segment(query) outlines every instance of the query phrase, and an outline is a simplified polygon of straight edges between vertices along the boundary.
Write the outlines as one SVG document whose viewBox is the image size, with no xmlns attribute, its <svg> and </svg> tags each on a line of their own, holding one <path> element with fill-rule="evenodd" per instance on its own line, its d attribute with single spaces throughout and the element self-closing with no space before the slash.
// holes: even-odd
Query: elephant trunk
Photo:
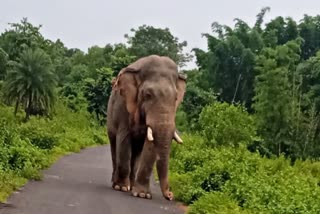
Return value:
<svg viewBox="0 0 320 214">
<path fill-rule="evenodd" d="M 164 197 L 169 200 L 172 200 L 173 194 L 169 191 L 168 174 L 170 147 L 172 140 L 176 140 L 178 143 L 182 143 L 181 139 L 178 135 L 176 131 L 175 122 L 174 120 L 175 116 L 171 111 L 153 111 L 158 113 L 153 115 L 151 114 L 146 114 L 147 134 L 146 139 L 148 143 L 151 143 L 154 147 L 153 151 L 156 158 L 156 165 L 158 176 L 159 177 L 161 190 Z"/>
</svg>

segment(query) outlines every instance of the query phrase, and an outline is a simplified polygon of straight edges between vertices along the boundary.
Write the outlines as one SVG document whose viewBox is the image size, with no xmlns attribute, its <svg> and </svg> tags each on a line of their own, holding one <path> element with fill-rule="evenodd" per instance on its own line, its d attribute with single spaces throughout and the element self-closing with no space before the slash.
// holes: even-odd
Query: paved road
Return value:
<svg viewBox="0 0 320 214">
<path fill-rule="evenodd" d="M 145 214 L 149 213 L 156 214 L 162 214 L 171 213 L 182 214 L 183 212 L 175 202 L 163 200 L 158 184 L 152 184 L 153 199 L 151 200 L 136 198 L 127 193 L 115 191 L 111 188 L 111 182 L 110 182 L 112 170 L 109 145 L 100 147 L 86 149 L 79 153 L 63 157 L 49 169 L 44 171 L 44 179 L 41 181 L 31 181 L 23 187 L 20 191 L 13 194 L 8 201 L 9 206 L 4 206 L 0 204 L 0 214 L 97 214 Z"/>
</svg>

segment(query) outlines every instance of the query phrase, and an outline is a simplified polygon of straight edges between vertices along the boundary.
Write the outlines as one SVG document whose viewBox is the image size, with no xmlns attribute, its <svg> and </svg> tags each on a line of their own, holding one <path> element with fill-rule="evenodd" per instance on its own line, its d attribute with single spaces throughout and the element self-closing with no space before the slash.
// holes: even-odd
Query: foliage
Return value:
<svg viewBox="0 0 320 214">
<path fill-rule="evenodd" d="M 191 56 L 188 54 L 183 54 L 183 48 L 187 46 L 186 40 L 180 43 L 177 37 L 173 36 L 168 28 L 163 29 L 159 28 L 156 28 L 152 26 L 143 25 L 138 27 L 138 29 L 130 29 L 134 34 L 133 36 L 125 35 L 127 39 L 130 46 L 130 50 L 135 57 L 139 58 L 154 54 L 170 57 L 173 60 L 180 66 L 184 66 L 186 62 L 191 61 Z"/>
<path fill-rule="evenodd" d="M 188 126 L 187 115 L 182 109 L 180 105 L 177 111 L 175 120 L 176 122 L 176 126 L 179 131 L 183 132 L 188 130 L 189 128 Z"/>
<path fill-rule="evenodd" d="M 7 53 L 1 48 L 0 49 L 0 81 L 3 80 L 6 74 L 7 65 L 8 57 Z"/>
<path fill-rule="evenodd" d="M 9 59 L 14 61 L 18 59 L 18 58 L 22 52 L 28 49 L 32 49 L 39 48 L 44 49 L 49 46 L 49 41 L 47 40 L 41 35 L 40 30 L 42 26 L 35 26 L 29 22 L 27 18 L 23 18 L 20 23 L 9 23 L 11 29 L 7 30 L 1 34 L 0 39 L 0 47 L 9 55 Z"/>
<path fill-rule="evenodd" d="M 197 129 L 200 127 L 197 127 L 200 112 L 201 112 L 202 108 L 215 101 L 216 99 L 212 93 L 209 92 L 211 91 L 206 91 L 194 85 L 188 83 L 187 87 L 183 102 L 181 107 L 186 114 L 186 118 L 188 123 L 192 125 L 190 128 L 191 130 L 193 129 Z"/>
<path fill-rule="evenodd" d="M 320 167 L 318 162 L 320 153 L 319 84 L 320 16 L 307 16 L 297 22 L 290 17 L 279 16 L 264 24 L 265 17 L 270 8 L 265 6 L 257 15 L 255 24 L 251 26 L 239 18 L 234 19 L 234 26 L 221 25 L 217 22 L 212 23 L 212 34 L 203 34 L 208 44 L 207 50 L 193 49 L 199 69 L 184 71 L 188 76 L 186 94 L 176 116 L 176 125 L 185 141 L 183 145 L 172 144 L 170 164 L 170 179 L 176 198 L 191 205 L 190 213 L 319 213 L 319 199 Z M 5 200 L 6 196 L 29 179 L 41 179 L 39 170 L 47 167 L 59 156 L 71 151 L 76 152 L 88 146 L 107 143 L 104 132 L 105 112 L 111 89 L 111 80 L 122 69 L 138 58 L 151 54 L 168 55 L 181 67 L 191 60 L 191 55 L 183 50 L 188 43 L 173 36 L 169 29 L 143 25 L 131 30 L 133 35 L 126 35 L 127 44 L 107 44 L 103 46 L 94 45 L 83 51 L 76 48 L 67 48 L 59 38 L 55 42 L 45 38 L 40 32 L 41 26 L 34 26 L 25 18 L 19 23 L 12 23 L 0 36 L 0 200 Z M 5 106 L 2 100 L 7 101 Z"/>
<path fill-rule="evenodd" d="M 21 103 L 26 114 L 27 119 L 30 115 L 41 114 L 47 115 L 51 112 L 55 101 L 55 93 L 56 79 L 51 70 L 51 62 L 48 55 L 40 49 L 36 49 L 35 51 L 28 49 L 22 53 L 17 62 L 12 63 L 12 69 L 8 73 L 5 80 L 3 88 L 5 95 L 4 93 L 7 103 L 11 104 L 14 102 L 16 107 L 15 112 L 16 113 Z"/>
<path fill-rule="evenodd" d="M 227 194 L 219 192 L 214 192 L 206 194 L 202 197 L 192 205 L 191 210 L 187 213 L 192 214 L 219 214 L 224 213 L 243 214 L 247 214 L 251 213 L 240 208 L 238 205 L 237 201 L 236 201 L 231 198 Z"/>
<path fill-rule="evenodd" d="M 21 122 L 21 117 L 13 117 L 11 108 L 4 106 L 0 106 L 0 188 L 0 201 L 4 201 L 9 194 L 20 186 L 25 183 L 26 179 L 40 179 L 41 175 L 39 170 L 47 168 L 61 155 L 70 152 L 76 152 L 85 147 L 93 145 L 99 145 L 107 143 L 107 139 L 103 128 L 98 126 L 95 122 L 90 120 L 88 113 L 82 112 L 73 112 L 60 103 L 58 103 L 55 117 L 51 120 L 37 116 L 31 116 L 27 123 Z M 21 115 L 19 111 L 17 116 Z"/>
<path fill-rule="evenodd" d="M 313 17 L 308 15 L 304 15 L 304 17 L 300 23 L 299 26 L 299 33 L 301 37 L 302 37 L 304 41 L 302 45 L 302 57 L 303 59 L 307 59 L 310 57 L 314 56 L 318 51 L 320 48 L 320 44 L 318 39 L 320 35 L 320 27 L 319 23 L 320 19 L 320 15 L 318 15 Z"/>
<path fill-rule="evenodd" d="M 176 199 L 191 205 L 189 213 L 288 213 L 318 213 L 320 209 L 318 202 L 319 198 L 320 188 L 318 184 L 320 180 L 319 174 L 320 170 L 318 162 L 305 161 L 297 160 L 294 164 L 283 156 L 272 158 L 263 157 L 258 153 L 248 151 L 247 147 L 255 138 L 255 130 L 253 118 L 240 106 L 235 106 L 224 103 L 216 103 L 203 108 L 199 122 L 205 131 L 195 134 L 186 134 L 182 136 L 184 142 L 183 146 L 172 144 L 170 164 L 170 183 Z M 224 144 L 216 145 L 220 141 L 225 142 Z"/>
<path fill-rule="evenodd" d="M 241 146 L 237 148 L 225 147 L 221 147 L 205 149 L 207 142 L 203 141 L 200 137 L 189 135 L 185 135 L 184 147 L 173 145 L 173 147 L 181 147 L 172 150 L 170 164 L 170 179 L 172 190 L 174 191 L 176 199 L 191 204 L 190 213 L 213 213 L 212 208 L 218 211 L 234 209 L 234 212 L 261 213 L 316 213 L 320 211 L 320 208 L 318 203 L 320 187 L 318 186 L 319 178 L 315 170 L 317 165 L 312 166 L 310 163 L 303 163 L 304 167 L 302 171 L 299 164 L 291 166 L 289 161 L 282 157 L 274 159 L 262 158 L 259 154 L 249 152 L 245 147 Z"/>
<path fill-rule="evenodd" d="M 202 79 L 208 87 L 213 88 L 214 92 L 218 94 L 218 99 L 222 101 L 226 101 L 230 103 L 239 102 L 249 107 L 251 106 L 251 101 L 253 94 L 254 66 L 254 54 L 259 52 L 263 46 L 263 42 L 261 36 L 256 31 L 249 28 L 249 26 L 241 20 L 237 19 L 234 30 L 226 26 L 222 26 L 217 23 L 212 23 L 212 30 L 219 35 L 216 36 L 205 34 L 208 42 L 208 47 L 209 51 L 206 53 L 198 49 L 194 49 L 196 54 L 197 60 L 201 67 L 203 76 Z"/>
<path fill-rule="evenodd" d="M 201 132 L 205 140 L 209 143 L 216 145 L 233 146 L 237 146 L 241 143 L 246 143 L 251 144 L 257 138 L 256 131 L 255 122 L 253 116 L 249 115 L 245 109 L 241 106 L 237 107 L 226 103 L 220 103 L 216 102 L 203 108 L 203 109 L 200 115 L 199 124 L 201 128 Z"/>
<path fill-rule="evenodd" d="M 254 98 L 255 103 L 254 108 L 256 112 L 256 116 L 258 125 L 259 133 L 263 138 L 265 142 L 265 147 L 272 152 L 271 153 L 280 155 L 283 152 L 290 154 L 296 136 L 293 134 L 296 116 L 296 107 L 295 105 L 298 99 L 294 90 L 295 90 L 296 82 L 292 81 L 295 76 L 295 67 L 296 63 L 299 59 L 299 52 L 300 50 L 298 41 L 291 41 L 284 45 L 278 46 L 274 49 L 268 48 L 263 49 L 257 60 L 257 69 L 259 73 L 256 78 L 256 83 L 255 90 L 256 94 Z"/>
<path fill-rule="evenodd" d="M 320 112 L 320 100 L 318 95 L 320 92 L 320 51 L 318 52 L 317 52 L 316 56 L 311 57 L 306 61 L 302 63 L 299 64 L 297 69 L 297 73 L 302 76 L 301 90 L 304 95 L 302 103 L 303 109 L 310 109 L 312 104 L 314 103 L 317 112 Z"/>
<path fill-rule="evenodd" d="M 107 105 L 109 97 L 111 94 L 112 87 L 111 86 L 112 78 L 112 73 L 111 69 L 105 68 L 103 68 L 98 70 L 97 76 L 98 76 L 96 80 L 91 79 L 87 79 L 86 83 L 84 87 L 84 95 L 88 101 L 89 105 L 88 106 L 88 110 L 90 113 L 94 113 L 98 121 L 100 121 L 102 125 L 105 124 L 106 110 Z"/>
</svg>

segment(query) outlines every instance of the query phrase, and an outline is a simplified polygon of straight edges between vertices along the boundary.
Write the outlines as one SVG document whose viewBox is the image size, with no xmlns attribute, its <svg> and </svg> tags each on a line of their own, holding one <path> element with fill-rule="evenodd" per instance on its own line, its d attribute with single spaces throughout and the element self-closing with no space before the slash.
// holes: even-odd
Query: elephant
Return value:
<svg viewBox="0 0 320 214">
<path fill-rule="evenodd" d="M 155 163 L 160 184 L 160 188 L 164 198 L 168 200 L 173 200 L 173 193 L 169 190 L 168 175 L 168 168 L 171 144 L 173 140 L 180 144 L 183 142 L 177 131 L 175 123 L 175 117 L 177 109 L 183 100 L 186 89 L 186 83 L 187 77 L 178 71 L 177 64 L 167 56 L 149 55 L 138 59 L 120 71 L 116 78 L 112 82 L 112 91 L 108 101 L 107 112 L 107 132 L 111 148 L 112 165 L 113 169 L 112 176 L 112 188 L 118 191 L 131 192 L 131 195 L 142 198 L 152 199 L 152 194 L 150 190 L 150 179 Z"/>
</svg>

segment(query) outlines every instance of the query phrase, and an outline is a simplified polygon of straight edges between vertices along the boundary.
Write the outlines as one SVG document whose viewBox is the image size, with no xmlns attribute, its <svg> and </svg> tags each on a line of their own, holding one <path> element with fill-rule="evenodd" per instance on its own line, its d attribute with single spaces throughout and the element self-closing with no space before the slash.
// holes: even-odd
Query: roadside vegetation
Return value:
<svg viewBox="0 0 320 214">
<path fill-rule="evenodd" d="M 40 32 L 42 26 L 34 26 L 25 19 L 10 25 L 0 36 L 0 201 L 5 201 L 8 195 L 30 179 L 41 179 L 41 170 L 48 167 L 61 156 L 89 146 L 108 144 L 105 129 L 107 101 L 111 91 L 111 81 L 123 67 L 143 56 L 157 54 L 169 56 L 181 67 L 195 57 L 199 69 L 181 71 L 188 75 L 187 89 L 184 100 L 177 113 L 177 125 L 184 141 L 183 145 L 172 144 L 170 164 L 170 183 L 176 199 L 188 205 L 188 212 L 192 214 L 237 213 L 320 213 L 320 123 L 319 119 L 320 103 L 320 16 L 306 16 L 301 20 L 278 16 L 265 24 L 264 19 L 270 9 L 265 7 L 257 15 L 255 24 L 251 26 L 236 17 L 234 26 L 226 26 L 214 21 L 211 32 L 203 34 L 208 44 L 207 50 L 195 49 L 190 54 L 183 51 L 188 43 L 173 36 L 169 30 L 143 25 L 125 35 L 126 43 L 90 47 L 86 53 L 76 48 L 67 48 L 61 40 L 54 41 L 44 38 Z"/>
</svg>

